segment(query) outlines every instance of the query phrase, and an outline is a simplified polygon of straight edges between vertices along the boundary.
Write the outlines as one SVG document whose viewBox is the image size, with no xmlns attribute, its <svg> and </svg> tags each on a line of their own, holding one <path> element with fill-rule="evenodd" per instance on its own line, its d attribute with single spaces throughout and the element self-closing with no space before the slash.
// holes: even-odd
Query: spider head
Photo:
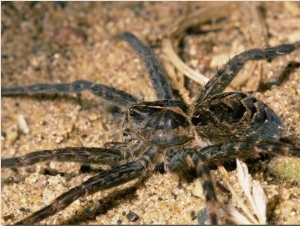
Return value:
<svg viewBox="0 0 300 226">
<path fill-rule="evenodd" d="M 156 146 L 164 147 L 168 147 L 182 144 L 190 140 L 193 136 L 191 124 L 188 116 L 190 111 L 188 106 L 182 102 L 169 100 L 161 100 L 163 101 L 147 102 L 142 102 L 132 106 L 128 110 L 125 117 L 123 125 L 124 136 L 129 140 L 138 139 Z"/>
</svg>

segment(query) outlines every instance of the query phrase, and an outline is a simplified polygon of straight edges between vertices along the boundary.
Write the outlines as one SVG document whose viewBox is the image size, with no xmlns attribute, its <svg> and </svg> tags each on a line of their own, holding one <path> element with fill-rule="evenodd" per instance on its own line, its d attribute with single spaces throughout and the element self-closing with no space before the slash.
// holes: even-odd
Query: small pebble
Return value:
<svg viewBox="0 0 300 226">
<path fill-rule="evenodd" d="M 271 174 L 291 182 L 295 182 L 299 184 L 300 182 L 300 162 L 299 158 L 289 157 L 276 157 L 271 160 L 268 166 L 268 169 Z"/>
<path fill-rule="evenodd" d="M 198 178 L 195 182 L 194 186 L 192 190 L 192 194 L 197 197 L 203 198 L 203 190 L 201 182 L 202 181 Z"/>
<path fill-rule="evenodd" d="M 60 46 L 70 45 L 71 44 L 80 43 L 86 40 L 87 39 L 87 35 L 81 30 L 70 27 L 62 27 L 56 30 L 53 38 L 56 43 Z"/>
<path fill-rule="evenodd" d="M 18 115 L 18 124 L 20 129 L 24 134 L 28 134 L 29 132 L 29 128 L 24 116 L 22 115 Z"/>
<path fill-rule="evenodd" d="M 17 125 L 14 125 L 10 127 L 6 130 L 5 134 L 6 132 L 6 140 L 10 145 L 14 143 L 18 138 L 19 134 L 19 130 Z"/>
<path fill-rule="evenodd" d="M 140 218 L 137 214 L 132 211 L 128 211 L 130 212 L 126 215 L 126 217 L 130 222 L 135 222 Z"/>
<path fill-rule="evenodd" d="M 201 225 L 206 225 L 208 220 L 209 220 L 208 215 L 208 213 L 207 208 L 203 208 L 205 209 L 201 210 L 198 216 L 198 223 Z"/>
</svg>

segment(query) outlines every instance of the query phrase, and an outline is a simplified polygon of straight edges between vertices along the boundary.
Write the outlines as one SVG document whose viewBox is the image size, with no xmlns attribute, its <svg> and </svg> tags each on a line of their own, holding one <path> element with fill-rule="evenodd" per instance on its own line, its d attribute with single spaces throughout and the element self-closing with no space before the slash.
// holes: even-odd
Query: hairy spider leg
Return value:
<svg viewBox="0 0 300 226">
<path fill-rule="evenodd" d="M 14 224 L 18 225 L 22 224 L 29 225 L 39 222 L 48 217 L 51 216 L 64 209 L 77 199 L 83 196 L 92 194 L 99 191 L 117 186 L 118 185 L 125 183 L 142 176 L 145 170 L 144 166 L 138 162 L 131 162 L 131 163 L 115 168 L 112 171 L 101 173 L 96 176 L 92 177 L 80 185 L 75 187 L 64 193 L 58 197 L 49 205 L 36 212 L 24 219 Z"/>
<path fill-rule="evenodd" d="M 84 182 L 80 185 L 75 187 L 64 193 L 58 197 L 49 205 L 36 212 L 24 219 L 14 224 L 17 224 L 15 225 L 24 224 L 28 225 L 39 222 L 48 217 L 51 216 L 64 209 L 68 206 L 73 202 L 79 198 L 86 195 L 90 195 L 99 191 L 111 188 L 125 183 L 138 178 L 142 179 L 147 176 L 148 170 L 153 167 L 152 163 L 154 163 L 154 156 L 158 154 L 157 150 L 152 149 L 148 149 L 144 154 L 144 155 L 135 161 L 125 164 L 116 167 L 109 171 L 99 173 L 99 174 L 90 178 Z"/>
<path fill-rule="evenodd" d="M 146 68 L 150 77 L 152 84 L 152 85 L 155 90 L 158 100 L 161 100 L 172 99 L 172 93 L 167 78 L 166 73 L 159 61 L 150 48 L 146 46 L 138 39 L 132 34 L 128 32 L 126 32 L 118 36 L 119 39 L 127 41 L 143 60 Z"/>
<path fill-rule="evenodd" d="M 138 102 L 138 99 L 132 95 L 124 91 L 119 90 L 112 87 L 106 86 L 101 84 L 97 84 L 90 81 L 84 80 L 78 80 L 70 83 L 50 84 L 35 84 L 27 86 L 22 86 L 7 88 L 1 88 L 1 96 L 8 96 L 25 95 L 44 94 L 67 93 L 78 93 L 87 90 L 94 94 L 94 95 L 99 96 L 119 106 L 127 109 L 133 104 Z"/>
<path fill-rule="evenodd" d="M 40 94 L 70 93 L 78 93 L 87 90 L 94 94 L 94 95 L 99 96 L 119 106 L 119 107 L 128 108 L 133 104 L 138 102 L 138 99 L 132 95 L 128 93 L 109 86 L 94 83 L 90 81 L 84 80 L 78 80 L 70 83 L 52 84 L 47 84 L 43 83 L 26 86 L 20 86 L 8 88 L 1 88 L 1 96 L 29 95 Z M 128 42 L 131 46 L 139 55 L 143 59 L 154 88 L 158 99 L 171 99 L 171 92 L 170 87 L 167 80 L 165 72 L 163 68 L 150 48 L 144 45 L 133 35 L 131 33 L 125 32 L 119 36 L 119 38 Z"/>
<path fill-rule="evenodd" d="M 295 147 L 291 145 L 277 141 L 261 140 L 242 140 L 238 141 L 232 141 L 229 143 L 225 143 L 213 145 L 202 148 L 199 153 L 206 158 L 207 164 L 218 165 L 229 161 L 233 161 L 237 158 L 241 159 L 256 158 L 260 157 L 261 153 L 267 154 L 275 156 L 289 156 L 300 157 L 300 148 Z"/>
<path fill-rule="evenodd" d="M 213 183 L 208 168 L 209 165 L 220 165 L 226 162 L 233 161 L 237 158 L 241 159 L 254 158 L 258 158 L 260 153 L 264 153 L 272 155 L 291 156 L 300 157 L 300 149 L 280 142 L 263 140 L 246 140 L 242 141 L 233 141 L 229 143 L 220 144 L 208 146 L 203 148 L 199 147 L 192 149 L 188 149 L 178 152 L 170 158 L 167 166 L 171 172 L 177 173 L 179 175 L 185 177 L 194 171 L 201 180 L 204 193 L 212 225 L 213 224 L 217 224 L 217 217 L 218 203 Z"/>
<path fill-rule="evenodd" d="M 211 221 L 211 224 L 216 225 L 218 221 L 217 216 L 218 206 L 219 206 L 211 176 L 209 170 L 206 157 L 201 153 L 201 148 L 197 148 L 193 149 L 187 149 L 179 152 L 174 155 L 170 160 L 168 164 L 170 171 L 178 174 L 182 176 L 186 173 L 194 171 L 201 180 L 202 185 L 205 198 L 208 209 L 209 216 Z"/>
<path fill-rule="evenodd" d="M 286 44 L 268 48 L 262 49 L 253 49 L 245 51 L 235 56 L 226 63 L 222 69 L 218 70 L 214 77 L 205 85 L 205 89 L 198 94 L 193 104 L 196 104 L 211 96 L 222 92 L 238 73 L 240 71 L 247 61 L 252 60 L 264 60 L 262 59 L 270 60 L 280 56 L 288 54 L 300 47 L 300 41 L 293 44 Z"/>
<path fill-rule="evenodd" d="M 92 147 L 63 147 L 65 148 L 60 148 L 52 150 L 44 150 L 32 152 L 27 154 L 23 156 L 3 159 L 1 159 L 1 168 L 13 168 L 22 167 L 35 164 L 40 162 L 47 161 L 69 162 L 73 162 L 93 164 L 99 164 L 106 165 L 115 166 L 120 164 L 122 160 L 125 160 L 129 155 L 117 149 L 112 149 Z"/>
</svg>

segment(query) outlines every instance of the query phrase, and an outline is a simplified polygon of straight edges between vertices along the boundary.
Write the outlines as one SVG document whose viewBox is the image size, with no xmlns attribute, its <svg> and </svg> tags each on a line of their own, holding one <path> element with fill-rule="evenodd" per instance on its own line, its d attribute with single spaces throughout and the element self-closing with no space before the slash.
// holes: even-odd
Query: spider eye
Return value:
<svg viewBox="0 0 300 226">
<path fill-rule="evenodd" d="M 134 116 L 135 114 L 135 112 L 132 106 L 130 109 L 129 107 L 129 114 L 130 116 Z"/>
<path fill-rule="evenodd" d="M 135 107 L 131 107 L 129 110 L 129 116 L 130 116 L 135 119 L 142 120 L 145 118 L 141 115 L 148 115 L 146 111 L 145 113 L 141 108 Z"/>
</svg>

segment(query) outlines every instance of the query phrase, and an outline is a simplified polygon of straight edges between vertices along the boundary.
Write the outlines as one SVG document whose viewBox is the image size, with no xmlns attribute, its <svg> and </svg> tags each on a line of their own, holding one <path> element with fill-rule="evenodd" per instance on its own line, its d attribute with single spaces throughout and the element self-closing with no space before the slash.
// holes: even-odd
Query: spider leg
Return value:
<svg viewBox="0 0 300 226">
<path fill-rule="evenodd" d="M 70 83 L 50 84 L 37 84 L 26 86 L 22 86 L 7 88 L 1 88 L 1 96 L 8 96 L 25 95 L 44 94 L 67 93 L 78 93 L 87 90 L 95 95 L 103 98 L 119 106 L 127 109 L 133 104 L 138 102 L 138 99 L 132 95 L 124 91 L 119 90 L 112 87 L 106 86 L 101 84 L 97 84 L 90 81 L 84 80 L 78 80 Z"/>
<path fill-rule="evenodd" d="M 218 202 L 215 191 L 211 176 L 207 165 L 205 156 L 201 154 L 201 148 L 194 149 L 187 149 L 175 154 L 170 160 L 168 164 L 168 167 L 171 171 L 181 175 L 189 171 L 194 171 L 201 180 L 205 198 L 208 208 L 211 224 L 216 225 L 217 223 L 217 218 Z"/>
<path fill-rule="evenodd" d="M 273 141 L 257 140 L 255 141 L 247 140 L 245 141 L 233 141 L 229 143 L 209 146 L 202 148 L 198 147 L 193 149 L 187 149 L 177 153 L 170 158 L 167 166 L 169 170 L 182 176 L 189 175 L 191 171 L 196 171 L 197 176 L 201 178 L 204 194 L 205 192 L 205 197 L 209 210 L 210 219 L 212 224 L 217 224 L 217 215 L 218 203 L 210 174 L 207 165 L 219 165 L 225 162 L 231 161 L 237 158 L 248 158 L 259 157 L 259 153 L 267 153 L 275 155 L 284 155 L 300 157 L 300 149 L 284 143 Z"/>
<path fill-rule="evenodd" d="M 80 185 L 75 187 L 64 193 L 58 197 L 49 205 L 36 212 L 24 219 L 14 224 L 17 225 L 23 224 L 30 225 L 39 222 L 48 217 L 51 216 L 64 209 L 77 199 L 85 195 L 90 195 L 97 192 L 117 186 L 138 178 L 142 179 L 147 176 L 149 170 L 152 170 L 155 166 L 155 160 L 160 153 L 153 149 L 149 149 L 144 152 L 144 155 L 135 161 L 125 164 L 117 166 L 110 171 L 102 172 L 97 175 L 90 178 L 84 182 Z"/>
<path fill-rule="evenodd" d="M 11 158 L 1 159 L 1 168 L 14 168 L 26 166 L 35 164 L 40 162 L 47 161 L 74 162 L 85 163 L 94 164 L 92 163 L 98 164 L 109 165 L 114 166 L 124 160 L 128 157 L 126 154 L 119 150 L 115 149 L 111 149 L 91 147 L 66 147 L 52 150 L 44 150 L 40 151 L 32 152 L 24 156 Z"/>
<path fill-rule="evenodd" d="M 201 149 L 200 153 L 205 157 L 208 164 L 218 165 L 226 162 L 234 160 L 237 158 L 245 159 L 250 158 L 258 158 L 260 153 L 264 153 L 272 155 L 293 156 L 300 157 L 300 148 L 297 148 L 285 143 L 273 141 L 263 140 L 246 140 L 242 141 L 232 141 L 229 143 L 208 146 Z"/>
<path fill-rule="evenodd" d="M 254 60 L 273 59 L 280 56 L 288 54 L 300 47 L 300 41 L 293 44 L 289 44 L 281 45 L 274 47 L 262 49 L 253 49 L 245 51 L 237 55 L 227 62 L 222 69 L 218 70 L 214 77 L 206 84 L 204 91 L 200 92 L 194 102 L 196 104 L 213 95 L 222 92 L 233 79 L 242 68 L 248 60 Z"/>
<path fill-rule="evenodd" d="M 155 89 L 157 98 L 160 100 L 168 99 L 172 99 L 172 93 L 167 79 L 166 74 L 162 66 L 157 59 L 157 58 L 149 47 L 146 46 L 132 34 L 128 32 L 126 32 L 122 34 L 117 37 L 123 40 L 127 41 L 130 45 L 138 54 L 143 60 L 144 62 L 152 83 L 153 88 Z"/>
<path fill-rule="evenodd" d="M 146 161 L 142 163 L 140 161 L 137 161 L 119 166 L 108 172 L 104 172 L 90 178 L 88 180 L 64 193 L 58 197 L 49 205 L 36 212 L 24 219 L 16 223 L 16 225 L 23 224 L 30 225 L 39 222 L 44 219 L 55 214 L 65 208 L 73 202 L 79 198 L 85 195 L 89 195 L 102 190 L 114 187 L 119 185 L 130 181 L 139 177 L 146 176 L 146 173 L 144 165 Z"/>
</svg>

